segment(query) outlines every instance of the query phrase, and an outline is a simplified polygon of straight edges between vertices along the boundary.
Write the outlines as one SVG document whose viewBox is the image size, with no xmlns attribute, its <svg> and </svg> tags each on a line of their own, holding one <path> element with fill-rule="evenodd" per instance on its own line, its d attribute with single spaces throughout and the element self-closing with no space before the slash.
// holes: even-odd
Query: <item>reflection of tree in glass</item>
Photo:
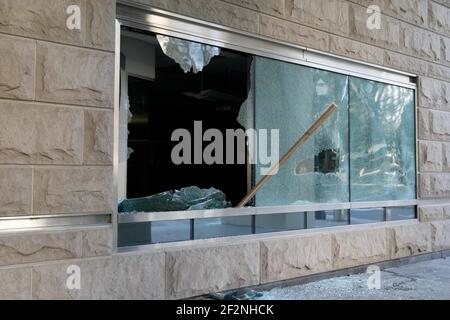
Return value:
<svg viewBox="0 0 450 320">
<path fill-rule="evenodd" d="M 410 143 L 414 141 L 413 134 L 413 117 L 414 111 L 407 108 L 413 108 L 413 94 L 412 90 L 395 86 L 352 78 L 350 89 L 351 135 L 352 168 L 351 177 L 355 200 L 362 198 L 366 200 L 377 200 L 372 198 L 391 196 L 409 197 L 411 192 L 411 163 L 414 163 L 414 146 Z M 402 189 L 403 195 L 399 194 Z"/>
</svg>

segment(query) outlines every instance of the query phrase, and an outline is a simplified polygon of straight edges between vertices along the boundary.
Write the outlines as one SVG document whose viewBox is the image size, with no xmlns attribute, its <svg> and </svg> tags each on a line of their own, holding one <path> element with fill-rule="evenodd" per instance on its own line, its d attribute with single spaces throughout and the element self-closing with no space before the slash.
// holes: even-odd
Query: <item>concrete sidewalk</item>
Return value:
<svg viewBox="0 0 450 320">
<path fill-rule="evenodd" d="M 319 299 L 358 300 L 362 299 L 375 300 L 409 300 L 450 299 L 450 258 L 445 259 L 438 259 L 420 262 L 386 269 L 381 272 L 381 290 L 374 289 L 370 290 L 366 284 L 371 274 L 359 274 L 333 278 L 305 284 L 287 287 L 277 287 L 263 293 L 264 295 L 258 300 L 311 300 Z"/>
</svg>

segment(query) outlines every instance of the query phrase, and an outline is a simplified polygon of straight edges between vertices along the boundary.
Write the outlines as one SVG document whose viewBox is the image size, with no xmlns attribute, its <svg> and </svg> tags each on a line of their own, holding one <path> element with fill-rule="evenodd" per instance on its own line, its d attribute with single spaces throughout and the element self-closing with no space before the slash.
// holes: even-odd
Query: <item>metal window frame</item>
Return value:
<svg viewBox="0 0 450 320">
<path fill-rule="evenodd" d="M 119 0 L 117 4 L 116 41 L 116 69 L 115 86 L 114 171 L 114 191 L 117 192 L 118 183 L 119 145 L 119 122 L 120 72 L 120 38 L 122 25 L 137 29 L 217 46 L 224 48 L 310 67 L 408 88 L 415 90 L 415 111 L 416 199 L 418 192 L 418 150 L 417 127 L 417 75 L 357 60 L 346 58 L 255 34 L 177 14 L 142 4 L 125 0 Z M 418 199 L 406 200 L 338 203 L 284 206 L 234 208 L 224 209 L 187 211 L 162 212 L 145 212 L 119 215 L 115 207 L 113 215 L 113 248 L 117 253 L 118 224 L 157 221 L 184 220 L 206 218 L 257 215 L 298 212 L 308 212 L 328 210 L 374 208 L 383 207 L 418 206 Z"/>
</svg>

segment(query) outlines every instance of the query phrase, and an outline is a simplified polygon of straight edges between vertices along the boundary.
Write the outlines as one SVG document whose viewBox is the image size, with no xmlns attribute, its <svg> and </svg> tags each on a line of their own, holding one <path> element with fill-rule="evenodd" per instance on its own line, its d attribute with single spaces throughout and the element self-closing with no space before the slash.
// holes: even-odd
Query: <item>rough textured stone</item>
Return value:
<svg viewBox="0 0 450 320">
<path fill-rule="evenodd" d="M 115 255 L 109 258 L 72 261 L 68 263 L 51 264 L 33 267 L 32 274 L 33 283 L 32 288 L 32 299 L 64 299 L 88 299 L 92 300 L 117 299 L 121 300 L 125 299 L 136 300 L 164 299 L 164 253 L 146 254 L 142 253 L 130 255 Z M 80 267 L 81 275 L 81 290 L 68 290 L 66 284 L 68 275 L 67 270 L 70 265 L 76 265 Z"/>
<path fill-rule="evenodd" d="M 392 17 L 402 19 L 413 23 L 422 26 L 426 26 L 427 22 L 427 1 L 421 0 L 353 0 L 353 2 L 356 2 L 366 7 L 373 5 L 377 5 L 383 13 L 391 16 Z"/>
<path fill-rule="evenodd" d="M 348 4 L 346 1 L 336 0 L 286 0 L 286 17 L 299 22 L 299 23 L 317 27 L 320 29 L 330 31 L 334 33 L 344 34 L 348 34 L 349 30 L 349 15 Z"/>
<path fill-rule="evenodd" d="M 426 222 L 439 220 L 443 220 L 444 216 L 444 208 L 440 206 L 429 206 L 427 207 L 420 207 L 419 210 L 419 220 L 422 222 Z"/>
<path fill-rule="evenodd" d="M 428 66 L 426 62 L 420 59 L 415 58 L 394 52 L 388 51 L 386 50 L 384 53 L 384 65 L 397 69 L 413 73 L 420 75 L 426 75 L 428 71 Z"/>
<path fill-rule="evenodd" d="M 448 7 L 450 7 L 450 0 L 434 0 L 435 2 L 440 3 L 447 6 Z"/>
<path fill-rule="evenodd" d="M 384 53 L 382 49 L 349 39 L 341 37 L 335 36 L 330 36 L 330 50 L 331 52 L 351 58 L 382 65 L 384 58 Z"/>
<path fill-rule="evenodd" d="M 0 71 L 0 97 L 24 99 L 34 99 L 35 61 L 36 43 L 35 41 L 6 36 L 0 36 Z"/>
<path fill-rule="evenodd" d="M 450 111 L 450 83 L 429 78 L 421 77 L 420 81 L 419 92 L 419 103 L 421 107 L 422 107 L 440 110 L 446 110 Z"/>
<path fill-rule="evenodd" d="M 38 42 L 37 52 L 36 83 L 36 99 L 43 101 L 81 105 L 104 107 L 112 108 L 113 104 L 114 78 L 114 54 L 47 43 Z"/>
<path fill-rule="evenodd" d="M 139 0 L 139 2 L 143 2 L 147 4 L 154 4 L 165 9 L 182 14 L 194 17 L 208 21 L 220 24 L 255 33 L 258 33 L 258 14 L 254 11 L 230 4 L 217 0 L 168 0 L 163 2 L 159 0 Z"/>
<path fill-rule="evenodd" d="M 113 156 L 113 130 L 114 122 L 113 111 L 85 110 L 84 119 L 85 123 L 84 146 L 84 164 L 112 164 Z"/>
<path fill-rule="evenodd" d="M 81 164 L 83 150 L 83 111 L 79 109 L 53 106 L 31 103 L 8 101 L 0 101 L 0 163 L 21 164 Z"/>
<path fill-rule="evenodd" d="M 57 167 L 53 168 L 35 168 L 34 179 L 34 214 L 61 213 L 103 212 L 111 212 L 113 204 L 112 193 L 113 189 L 112 178 L 112 168 L 108 167 Z"/>
<path fill-rule="evenodd" d="M 331 234 L 318 233 L 288 238 L 264 241 L 261 242 L 261 282 L 263 283 L 288 279 L 331 270 L 332 257 L 331 244 Z"/>
<path fill-rule="evenodd" d="M 332 235 L 333 263 L 333 269 L 340 269 L 387 260 L 389 258 L 387 232 L 387 228 L 372 228 L 368 227 L 368 229 L 337 232 Z"/>
<path fill-rule="evenodd" d="M 85 0 L 80 0 L 2 0 L 0 14 L 0 32 L 34 38 L 81 45 L 83 41 L 84 29 L 83 23 L 85 8 Z M 70 30 L 67 26 L 66 21 L 69 16 L 66 11 L 70 5 L 76 5 L 80 7 L 81 17 L 82 21 L 81 30 Z"/>
<path fill-rule="evenodd" d="M 82 253 L 83 257 L 89 257 L 106 256 L 111 255 L 112 251 L 113 237 L 113 231 L 111 227 L 103 227 L 105 228 L 95 229 L 83 231 L 82 248 Z"/>
<path fill-rule="evenodd" d="M 422 56 L 423 57 L 432 60 L 441 60 L 441 47 L 440 38 L 435 35 L 434 33 L 426 31 L 420 28 L 414 27 L 408 24 L 402 24 L 401 29 L 401 40 L 400 45 L 402 50 L 416 57 Z"/>
<path fill-rule="evenodd" d="M 450 143 L 443 143 L 443 162 L 442 166 L 444 171 L 450 171 Z"/>
<path fill-rule="evenodd" d="M 443 219 L 446 220 L 450 219 L 450 206 L 445 206 L 444 208 Z"/>
<path fill-rule="evenodd" d="M 445 138 L 448 140 L 450 137 L 450 112 L 431 111 L 431 132 L 432 134 L 440 136 L 441 138 Z"/>
<path fill-rule="evenodd" d="M 0 300 L 27 300 L 31 299 L 31 268 L 9 268 L 7 269 L 0 269 L 0 284 L 1 288 L 0 293 Z"/>
<path fill-rule="evenodd" d="M 427 223 L 416 223 L 414 224 L 394 227 L 388 229 L 390 233 L 391 239 L 390 250 L 391 248 L 390 259 L 396 259 L 426 253 L 432 251 L 431 244 L 431 226 Z"/>
<path fill-rule="evenodd" d="M 443 152 L 442 143 L 438 142 L 426 141 L 421 141 L 419 144 L 419 163 L 421 171 L 438 171 L 442 170 L 443 160 Z"/>
<path fill-rule="evenodd" d="M 253 243 L 249 244 L 233 245 L 209 248 L 187 249 L 166 253 L 166 298 L 173 299 L 178 299 L 196 296 L 207 293 L 221 291 L 241 287 L 256 285 L 259 281 L 260 274 L 259 261 L 260 256 L 258 243 Z"/>
<path fill-rule="evenodd" d="M 350 23 L 350 34 L 352 38 L 378 45 L 383 47 L 397 49 L 400 43 L 400 25 L 399 21 L 386 16 L 382 16 L 382 28 L 379 30 L 370 30 L 367 26 L 368 15 L 365 8 L 358 5 L 350 5 L 350 15 L 349 19 Z"/>
<path fill-rule="evenodd" d="M 31 214 L 32 174 L 32 168 L 16 168 L 0 167 L 0 217 L 5 216 L 15 216 Z"/>
<path fill-rule="evenodd" d="M 446 250 L 450 249 L 450 223 L 449 219 L 444 221 L 439 221 L 433 222 L 431 223 L 432 229 L 432 240 L 433 250 L 436 251 Z"/>
<path fill-rule="evenodd" d="M 116 0 L 87 0 L 86 5 L 87 5 L 86 30 L 86 34 L 85 45 L 91 47 L 99 48 L 111 51 L 114 51 L 115 45 L 115 34 Z"/>
<path fill-rule="evenodd" d="M 422 139 L 428 139 L 442 141 L 450 141 L 450 112 L 439 111 L 419 108 L 419 137 Z"/>
<path fill-rule="evenodd" d="M 72 232 L 67 232 L 40 234 L 24 234 L 0 235 L 0 266 L 20 264 L 35 262 L 76 258 L 80 258 L 82 253 L 82 236 L 81 232 L 76 231 Z"/>
<path fill-rule="evenodd" d="M 285 11 L 285 6 L 284 4 L 285 0 L 224 0 L 224 2 L 228 2 L 234 4 L 251 9 L 256 11 L 278 16 L 283 16 Z"/>
<path fill-rule="evenodd" d="M 423 198 L 437 198 L 450 197 L 450 173 L 422 173 L 419 175 L 420 187 L 420 196 Z"/>
<path fill-rule="evenodd" d="M 445 37 L 446 38 L 442 37 L 444 38 L 441 38 L 441 43 L 443 55 L 443 60 L 448 63 L 450 62 L 450 39 Z"/>
<path fill-rule="evenodd" d="M 435 77 L 433 78 L 441 79 L 446 81 L 450 81 L 450 68 L 445 66 L 433 63 L 428 63 L 428 70 L 426 75 L 430 77 Z"/>
<path fill-rule="evenodd" d="M 428 24 L 430 28 L 436 31 L 441 33 L 450 34 L 450 8 L 443 6 L 433 2 L 434 1 L 429 1 L 429 19 Z"/>
<path fill-rule="evenodd" d="M 422 139 L 429 139 L 430 137 L 430 115 L 431 111 L 427 109 L 419 108 L 418 109 L 418 130 L 419 138 Z"/>
<path fill-rule="evenodd" d="M 322 50 L 328 50 L 328 36 L 326 33 L 322 32 L 290 22 L 264 15 L 261 15 L 260 22 L 260 33 L 263 35 L 287 41 L 307 47 Z"/>
</svg>

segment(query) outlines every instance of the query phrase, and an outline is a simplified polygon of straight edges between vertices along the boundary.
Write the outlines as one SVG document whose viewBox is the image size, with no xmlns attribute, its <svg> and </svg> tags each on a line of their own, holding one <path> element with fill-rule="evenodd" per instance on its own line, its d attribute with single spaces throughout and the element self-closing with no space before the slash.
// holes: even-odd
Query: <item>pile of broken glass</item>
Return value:
<svg viewBox="0 0 450 320">
<path fill-rule="evenodd" d="M 162 192 L 148 197 L 129 199 L 121 201 L 118 208 L 119 213 L 144 212 L 156 212 L 179 211 L 226 208 L 231 206 L 230 202 L 226 201 L 226 197 L 223 192 L 214 188 L 204 189 L 194 186 L 183 188 L 179 190 Z"/>
</svg>

